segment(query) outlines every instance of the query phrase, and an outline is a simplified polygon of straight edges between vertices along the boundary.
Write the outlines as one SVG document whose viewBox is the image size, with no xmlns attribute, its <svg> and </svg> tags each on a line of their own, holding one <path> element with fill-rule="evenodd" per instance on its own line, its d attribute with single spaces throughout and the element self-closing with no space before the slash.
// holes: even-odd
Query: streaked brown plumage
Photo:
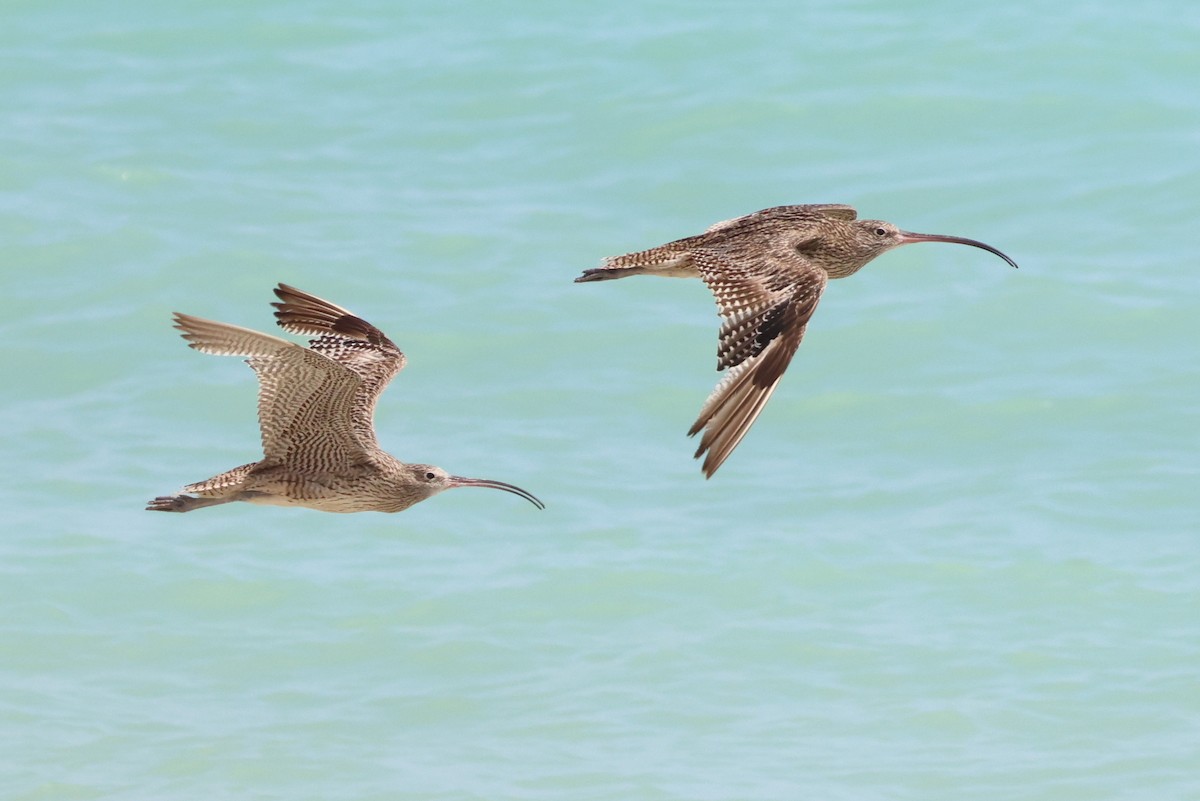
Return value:
<svg viewBox="0 0 1200 801">
<path fill-rule="evenodd" d="M 543 509 L 542 502 L 522 488 L 496 481 L 453 476 L 432 465 L 402 463 L 381 449 L 374 433 L 373 414 L 379 395 L 407 361 L 402 351 L 376 327 L 343 308 L 282 283 L 274 290 L 280 302 L 273 303 L 277 324 L 290 333 L 315 336 L 307 348 L 276 336 L 176 312 L 174 322 L 192 348 L 215 355 L 244 356 L 259 378 L 258 411 L 264 458 L 187 486 L 175 495 L 157 497 L 148 504 L 147 510 L 179 512 L 236 501 L 274 505 L 301 506 L 328 512 L 401 511 L 446 489 L 473 486 L 499 489 L 514 493 Z"/>
<path fill-rule="evenodd" d="M 829 279 L 851 276 L 874 258 L 895 247 L 916 242 L 950 242 L 982 248 L 1017 266 L 1008 256 L 983 242 L 957 237 L 909 233 L 881 220 L 858 220 L 854 207 L 841 204 L 815 204 L 774 207 L 713 225 L 706 232 L 645 250 L 606 259 L 602 267 L 586 270 L 575 282 L 607 280 L 639 274 L 702 278 L 714 295 L 723 321 L 719 333 L 717 370 L 728 370 L 702 408 L 688 436 L 703 432 L 695 457 L 706 454 L 702 471 L 710 478 L 742 440 L 772 394 L 797 349 Z"/>
</svg>

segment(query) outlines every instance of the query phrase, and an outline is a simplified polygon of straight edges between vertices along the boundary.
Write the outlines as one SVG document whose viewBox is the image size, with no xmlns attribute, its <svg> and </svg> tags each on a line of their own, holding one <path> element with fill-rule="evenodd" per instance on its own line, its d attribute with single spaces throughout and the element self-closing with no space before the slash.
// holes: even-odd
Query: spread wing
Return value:
<svg viewBox="0 0 1200 801">
<path fill-rule="evenodd" d="M 350 371 L 359 378 L 349 409 L 353 433 L 364 448 L 378 447 L 374 431 L 373 415 L 378 398 L 391 380 L 405 366 L 406 358 L 396 345 L 378 328 L 347 310 L 313 295 L 282 283 L 274 290 L 280 302 L 273 303 L 278 325 L 292 333 L 318 336 L 309 342 L 309 349 Z"/>
<path fill-rule="evenodd" d="M 761 264 L 733 262 L 726 254 L 711 250 L 695 250 L 692 254 L 701 276 L 715 296 L 723 323 L 719 331 L 718 370 L 730 370 L 708 398 L 688 436 L 703 432 L 695 457 L 707 454 L 702 466 L 707 478 L 712 476 L 745 436 L 774 391 L 798 347 L 827 282 L 825 271 L 799 262 L 780 269 L 763 269 Z"/>
<path fill-rule="evenodd" d="M 332 467 L 361 461 L 365 448 L 353 429 L 351 410 L 363 382 L 358 374 L 321 353 L 275 336 L 224 323 L 176 313 L 175 324 L 192 347 L 205 353 L 245 357 L 259 378 L 258 410 L 265 461 L 315 467 Z"/>
</svg>

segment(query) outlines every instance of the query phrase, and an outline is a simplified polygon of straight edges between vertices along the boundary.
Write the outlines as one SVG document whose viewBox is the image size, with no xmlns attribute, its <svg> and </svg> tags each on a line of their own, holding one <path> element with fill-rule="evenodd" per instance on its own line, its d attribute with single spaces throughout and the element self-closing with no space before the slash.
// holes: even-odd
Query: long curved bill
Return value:
<svg viewBox="0 0 1200 801">
<path fill-rule="evenodd" d="M 540 509 L 544 509 L 545 505 L 536 496 L 517 486 L 498 481 L 483 479 L 476 479 L 450 475 L 448 483 L 451 488 L 466 487 L 478 487 L 498 489 L 515 494 L 527 500 Z"/>
<path fill-rule="evenodd" d="M 997 255 L 1013 267 L 1017 269 L 1018 265 L 1011 258 L 999 250 L 982 242 L 967 238 L 943 235 L 913 233 L 901 230 L 899 238 L 901 245 L 905 244 L 925 242 L 943 242 L 967 245 L 982 249 Z"/>
</svg>

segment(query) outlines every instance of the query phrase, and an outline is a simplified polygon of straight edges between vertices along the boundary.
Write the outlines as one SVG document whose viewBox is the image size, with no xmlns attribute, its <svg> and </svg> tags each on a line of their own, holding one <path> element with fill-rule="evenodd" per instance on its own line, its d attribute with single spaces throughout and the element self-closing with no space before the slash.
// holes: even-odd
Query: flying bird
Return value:
<svg viewBox="0 0 1200 801">
<path fill-rule="evenodd" d="M 858 220 L 855 208 L 842 204 L 808 204 L 769 208 L 710 226 L 706 232 L 652 248 L 606 259 L 600 268 L 586 270 L 575 282 L 603 281 L 634 275 L 653 275 L 702 279 L 714 295 L 722 321 L 717 352 L 717 371 L 728 371 L 710 395 L 688 433 L 690 437 L 703 431 L 695 457 L 705 456 L 702 470 L 710 479 L 745 436 L 771 396 L 798 347 L 829 279 L 849 277 L 882 253 L 903 245 L 922 242 L 949 242 L 985 249 L 1017 268 L 1017 263 L 991 245 L 962 237 L 912 233 L 881 220 Z"/>
<path fill-rule="evenodd" d="M 368 511 L 398 512 L 447 489 L 463 487 L 491 487 L 518 495 L 542 509 L 545 505 L 528 491 L 504 482 L 455 476 L 434 465 L 403 463 L 387 453 L 377 443 L 373 420 L 377 399 L 391 380 L 404 366 L 407 358 L 381 330 L 344 308 L 280 282 L 274 291 L 280 302 L 273 303 L 277 325 L 290 333 L 315 336 L 306 347 L 273 335 L 180 313 L 174 315 L 175 326 L 192 348 L 209 354 L 245 357 L 259 379 L 258 412 L 264 458 L 186 486 L 178 494 L 155 497 L 146 508 L 153 511 L 180 512 L 237 501 L 270 505 L 297 506 L 337 513 Z"/>
</svg>

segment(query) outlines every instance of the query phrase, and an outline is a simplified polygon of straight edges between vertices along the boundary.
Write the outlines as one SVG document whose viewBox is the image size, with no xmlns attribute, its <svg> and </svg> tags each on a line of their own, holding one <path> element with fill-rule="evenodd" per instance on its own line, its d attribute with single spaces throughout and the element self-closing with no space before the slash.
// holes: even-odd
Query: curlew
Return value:
<svg viewBox="0 0 1200 801">
<path fill-rule="evenodd" d="M 237 501 L 271 505 L 296 506 L 337 513 L 368 511 L 398 512 L 447 489 L 462 487 L 494 488 L 519 495 L 541 509 L 545 505 L 528 491 L 503 482 L 454 476 L 433 465 L 403 463 L 382 450 L 376 439 L 373 420 L 375 404 L 388 383 L 404 366 L 407 358 L 381 330 L 347 310 L 282 283 L 274 291 L 280 302 L 273 303 L 277 324 L 290 333 L 315 336 L 307 347 L 266 333 L 179 313 L 174 314 L 175 326 L 193 349 L 209 354 L 245 357 L 259 379 L 258 412 L 264 457 L 259 461 L 239 466 L 207 480 L 185 486 L 179 493 L 150 500 L 146 510 L 180 512 Z"/>
<path fill-rule="evenodd" d="M 729 370 L 705 402 L 688 436 L 703 432 L 695 457 L 705 456 L 702 470 L 709 479 L 740 443 L 771 396 L 796 351 L 829 279 L 849 277 L 882 253 L 902 245 L 923 242 L 949 242 L 985 249 L 1017 267 L 1011 258 L 988 244 L 967 238 L 907 232 L 880 220 L 858 220 L 855 208 L 841 204 L 811 204 L 769 208 L 711 226 L 706 232 L 652 248 L 606 259 L 601 267 L 585 271 L 575 282 L 603 281 L 637 274 L 701 278 L 715 296 L 722 322 L 717 353 L 717 371 Z"/>
</svg>

